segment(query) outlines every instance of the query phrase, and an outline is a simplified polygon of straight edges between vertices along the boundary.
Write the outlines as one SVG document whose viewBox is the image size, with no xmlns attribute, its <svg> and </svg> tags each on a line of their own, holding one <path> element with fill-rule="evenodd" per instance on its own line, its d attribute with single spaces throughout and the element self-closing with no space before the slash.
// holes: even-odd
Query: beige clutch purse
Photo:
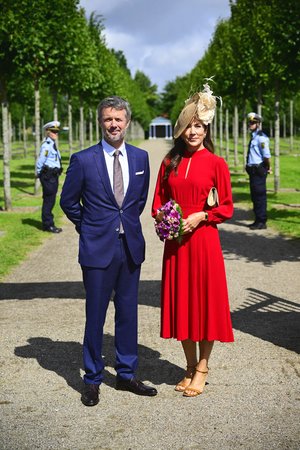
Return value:
<svg viewBox="0 0 300 450">
<path fill-rule="evenodd" d="M 212 207 L 220 205 L 219 204 L 219 199 L 217 189 L 214 187 L 212 187 L 209 192 L 207 199 L 207 202 L 208 206 Z"/>
</svg>

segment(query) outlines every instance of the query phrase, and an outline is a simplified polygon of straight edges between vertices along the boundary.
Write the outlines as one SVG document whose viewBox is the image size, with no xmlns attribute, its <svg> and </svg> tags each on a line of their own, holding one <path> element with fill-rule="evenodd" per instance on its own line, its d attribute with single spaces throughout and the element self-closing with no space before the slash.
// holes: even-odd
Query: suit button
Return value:
<svg viewBox="0 0 300 450">
<path fill-rule="evenodd" d="M 123 210 L 120 210 L 121 215 L 123 212 Z"/>
<path fill-rule="evenodd" d="M 115 231 L 118 232 L 119 232 L 119 228 L 116 228 Z"/>
</svg>

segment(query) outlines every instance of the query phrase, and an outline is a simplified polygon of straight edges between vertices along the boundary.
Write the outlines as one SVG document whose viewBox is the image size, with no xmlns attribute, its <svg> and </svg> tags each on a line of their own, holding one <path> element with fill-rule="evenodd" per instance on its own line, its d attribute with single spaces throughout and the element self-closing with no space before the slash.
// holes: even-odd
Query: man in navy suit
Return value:
<svg viewBox="0 0 300 450">
<path fill-rule="evenodd" d="M 137 326 L 137 299 L 141 264 L 145 256 L 145 244 L 140 221 L 140 216 L 145 206 L 149 185 L 149 164 L 147 152 L 124 142 L 126 130 L 132 118 L 129 103 L 116 95 L 105 99 L 98 105 L 98 118 L 102 133 L 102 141 L 96 145 L 72 155 L 62 191 L 60 205 L 67 216 L 74 224 L 79 235 L 79 261 L 81 265 L 86 296 L 86 322 L 83 349 L 83 356 L 85 372 L 84 379 L 84 388 L 81 399 L 85 406 L 95 406 L 99 400 L 99 387 L 103 380 L 104 363 L 102 357 L 103 329 L 108 305 L 113 291 L 115 310 L 116 389 L 127 390 L 140 395 L 154 396 L 158 393 L 155 388 L 148 386 L 135 378 L 138 361 Z M 116 156 L 119 166 L 115 166 Z"/>
</svg>

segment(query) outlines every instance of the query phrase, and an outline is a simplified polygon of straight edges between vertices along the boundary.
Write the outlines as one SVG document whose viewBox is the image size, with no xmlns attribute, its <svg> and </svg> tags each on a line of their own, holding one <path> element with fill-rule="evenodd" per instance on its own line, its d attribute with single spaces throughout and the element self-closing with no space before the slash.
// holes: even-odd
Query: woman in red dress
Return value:
<svg viewBox="0 0 300 450">
<path fill-rule="evenodd" d="M 166 240 L 164 248 L 161 299 L 161 337 L 166 338 L 174 338 L 181 341 L 187 364 L 185 377 L 176 385 L 175 390 L 181 392 L 187 397 L 195 397 L 203 392 L 208 373 L 208 362 L 215 340 L 223 342 L 233 342 L 233 335 L 230 315 L 224 262 L 217 225 L 230 218 L 233 213 L 233 207 L 229 172 L 226 162 L 215 154 L 210 137 L 210 124 L 214 115 L 216 100 L 206 83 L 203 90 L 189 99 L 179 116 L 174 129 L 175 145 L 164 159 L 159 170 L 152 208 L 152 215 L 159 223 L 164 213 L 159 209 L 172 198 L 181 206 L 183 217 L 183 236 L 180 244 L 177 240 Z M 216 186 L 218 194 L 218 203 L 209 208 L 207 201 L 209 190 Z M 199 356 L 197 356 L 197 342 L 199 342 Z"/>
</svg>

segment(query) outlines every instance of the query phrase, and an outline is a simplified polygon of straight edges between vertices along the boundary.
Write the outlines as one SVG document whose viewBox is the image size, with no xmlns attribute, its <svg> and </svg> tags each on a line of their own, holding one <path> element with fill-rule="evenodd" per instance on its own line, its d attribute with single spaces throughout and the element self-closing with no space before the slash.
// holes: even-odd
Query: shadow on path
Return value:
<svg viewBox="0 0 300 450">
<path fill-rule="evenodd" d="M 14 354 L 19 357 L 36 359 L 39 365 L 46 370 L 54 372 L 59 376 L 65 379 L 68 385 L 76 391 L 81 392 L 82 386 L 82 381 L 80 371 L 83 367 L 82 362 L 82 346 L 79 342 L 66 341 L 55 341 L 46 337 L 32 337 L 27 340 L 28 344 L 15 348 Z M 157 351 L 142 345 L 138 345 L 140 373 L 137 374 L 139 378 L 148 380 L 153 384 L 158 385 L 164 383 L 174 385 L 183 375 L 184 371 L 176 365 L 160 358 L 161 354 Z M 113 368 L 115 359 L 114 354 L 114 337 L 108 334 L 104 334 L 103 351 L 105 366 Z M 115 387 L 115 376 L 111 374 L 108 370 L 104 370 L 104 383 L 111 387 Z"/>
<path fill-rule="evenodd" d="M 256 289 L 248 288 L 249 294 L 247 300 L 234 311 L 231 315 L 234 328 L 279 346 L 300 354 L 300 330 L 299 326 L 300 312 L 300 305 L 294 302 L 286 300 Z"/>
<path fill-rule="evenodd" d="M 236 209 L 233 218 L 226 223 L 226 228 L 220 228 L 220 236 L 225 259 L 233 259 L 243 257 L 247 263 L 255 262 L 259 262 L 267 266 L 271 266 L 276 263 L 283 261 L 300 261 L 300 240 L 296 239 L 288 239 L 276 234 L 272 235 L 268 234 L 268 230 L 264 230 L 252 231 L 247 228 L 246 232 L 242 229 L 234 229 L 230 230 L 230 225 L 246 226 L 242 221 L 247 219 L 249 214 L 246 210 Z"/>
<path fill-rule="evenodd" d="M 232 312 L 233 327 L 236 329 L 290 350 L 300 353 L 300 333 L 299 329 L 300 307 L 299 303 L 290 301 L 253 288 L 247 288 L 249 299 Z M 10 299 L 29 300 L 35 298 L 47 299 L 52 298 L 56 299 L 61 298 L 84 299 L 84 291 L 81 282 L 65 282 L 63 283 L 33 283 L 28 287 L 27 283 L 14 284 L 6 286 L 6 295 L 1 294 L 1 299 Z M 139 302 L 140 305 L 155 307 L 160 307 L 160 281 L 141 281 L 140 285 Z M 73 353 L 72 344 L 79 345 L 75 343 L 64 343 L 70 347 L 65 353 L 69 356 Z M 141 347 L 140 350 L 143 361 L 148 359 L 147 351 Z M 150 357 L 149 371 L 151 371 L 153 360 L 153 353 Z M 63 343 L 60 343 L 61 347 L 60 353 L 64 354 Z M 154 359 L 160 358 L 157 354 Z M 35 338 L 38 339 L 47 339 L 45 338 Z M 53 345 L 59 345 L 54 342 Z M 44 343 L 40 340 L 40 344 Z M 172 377 L 172 373 L 168 375 Z"/>
<path fill-rule="evenodd" d="M 0 300 L 21 300 L 44 299 L 85 299 L 85 293 L 82 281 L 66 281 L 64 282 L 43 282 L 21 283 L 0 283 Z M 145 280 L 140 282 L 139 291 L 139 304 L 158 307 L 160 306 L 160 281 L 149 281 Z"/>
<path fill-rule="evenodd" d="M 14 283 L 0 283 L 0 300 L 21 300 L 44 299 L 81 299 L 85 298 L 84 288 L 82 282 L 78 281 L 66 281 L 62 282 L 46 282 Z"/>
</svg>

